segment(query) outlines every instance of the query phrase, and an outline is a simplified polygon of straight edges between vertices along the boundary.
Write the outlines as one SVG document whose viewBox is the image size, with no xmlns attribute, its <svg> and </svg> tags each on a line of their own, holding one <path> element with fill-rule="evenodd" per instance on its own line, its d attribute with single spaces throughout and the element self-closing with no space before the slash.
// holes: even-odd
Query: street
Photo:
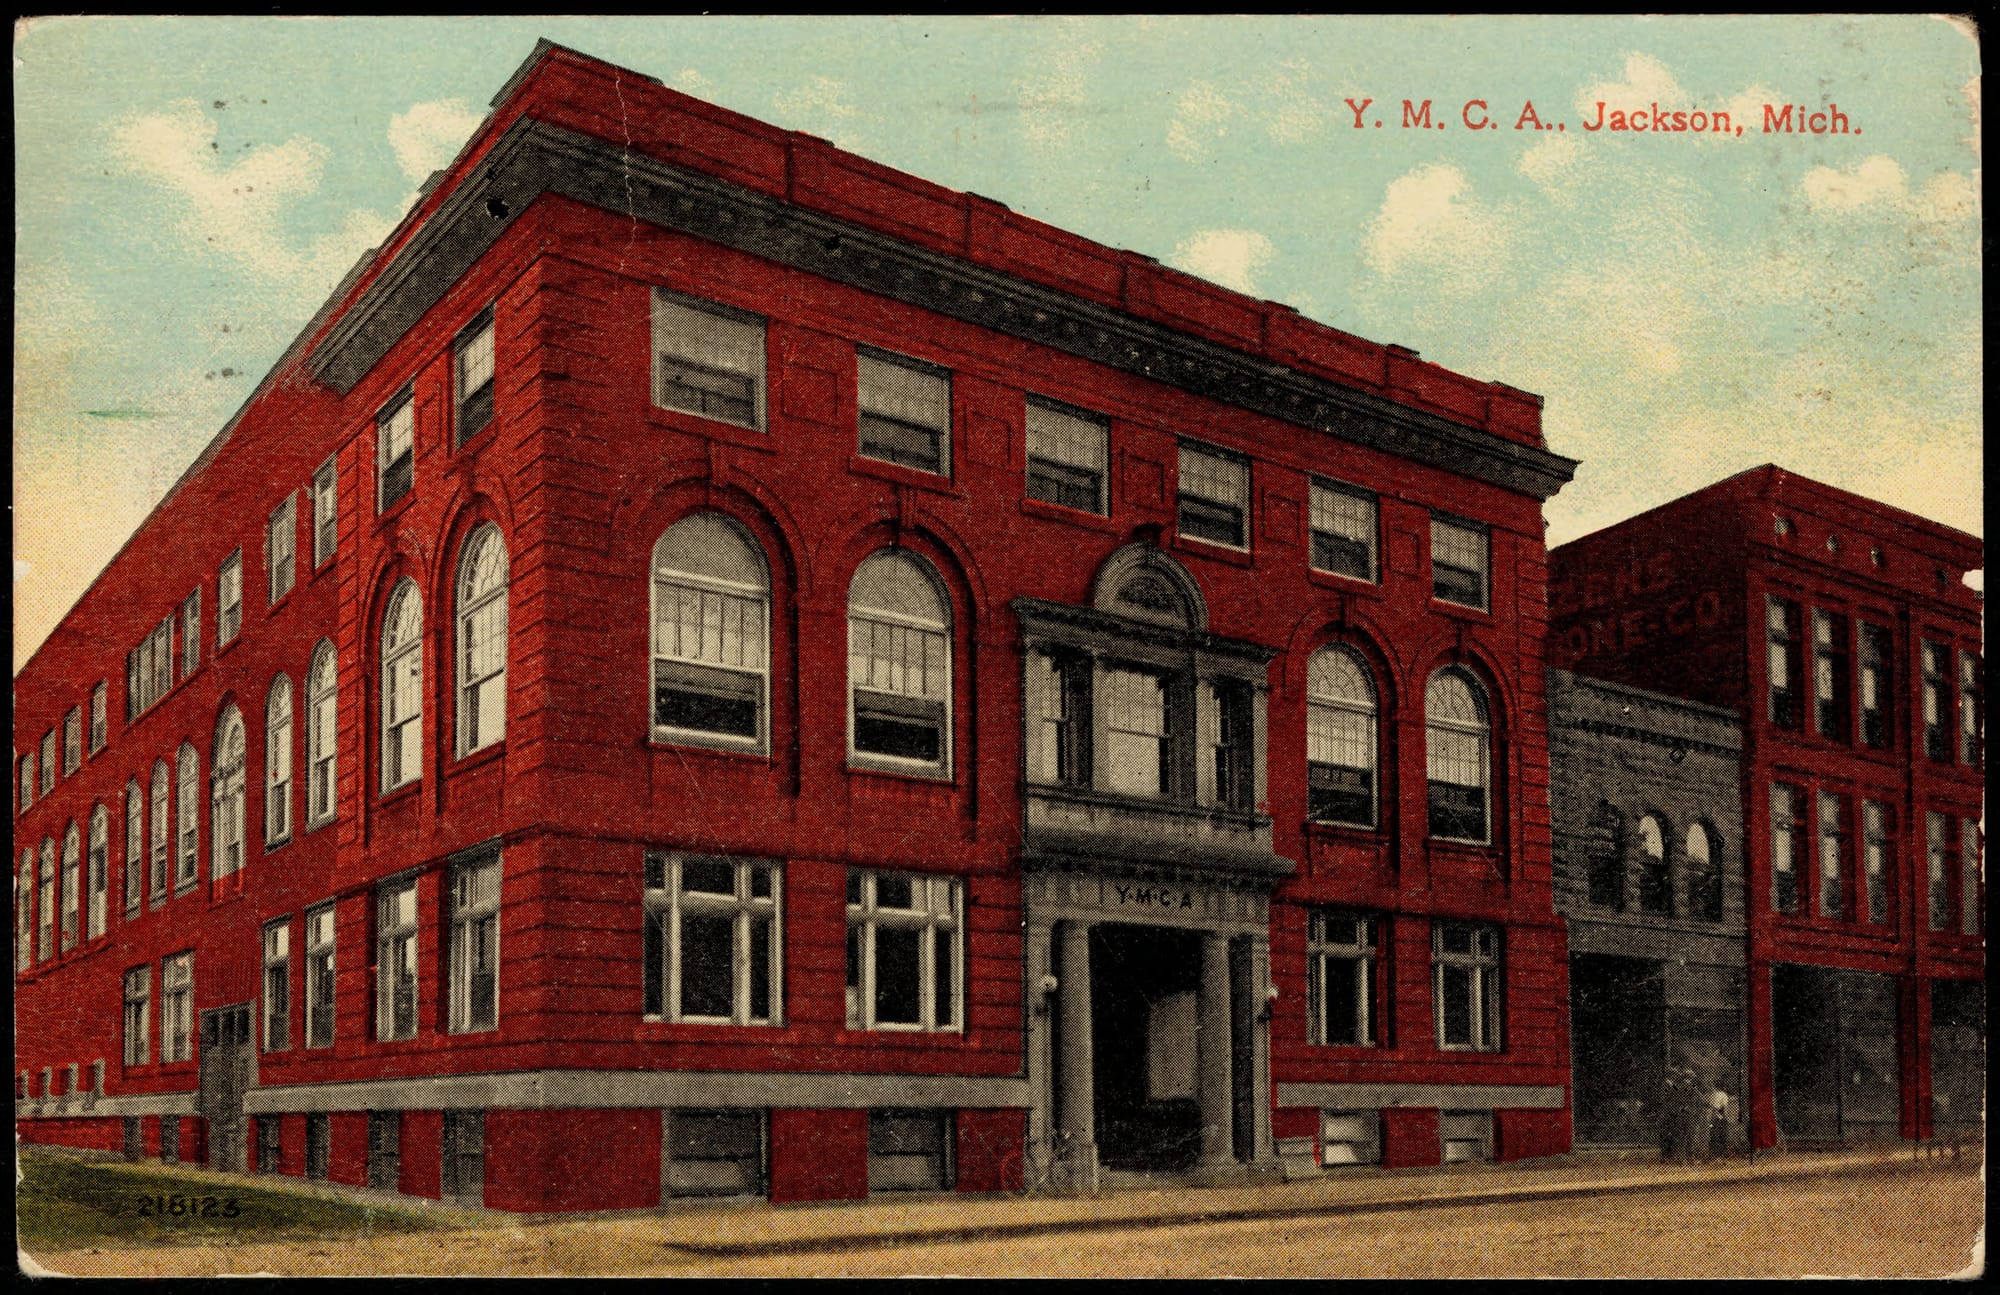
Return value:
<svg viewBox="0 0 2000 1295">
<path fill-rule="evenodd" d="M 709 1214 L 650 1213 L 526 1222 L 487 1214 L 468 1231 L 361 1236 L 326 1242 L 141 1247 L 43 1254 L 39 1260 L 56 1271 L 85 1274 L 336 1273 L 624 1274 L 765 1276 L 908 1275 L 1138 1277 L 1621 1277 L 1942 1276 L 1966 1271 L 1983 1224 L 1983 1190 L 1974 1162 L 1917 1166 L 1904 1162 L 1867 1171 L 1788 1181 L 1723 1181 L 1596 1197 L 1467 1205 L 1429 1205 L 1409 1210 L 1221 1223 L 1044 1233 L 866 1248 L 717 1256 L 678 1247 L 676 1238 L 755 1235 L 762 1205 Z M 856 1221 L 886 1208 L 854 1206 Z"/>
</svg>

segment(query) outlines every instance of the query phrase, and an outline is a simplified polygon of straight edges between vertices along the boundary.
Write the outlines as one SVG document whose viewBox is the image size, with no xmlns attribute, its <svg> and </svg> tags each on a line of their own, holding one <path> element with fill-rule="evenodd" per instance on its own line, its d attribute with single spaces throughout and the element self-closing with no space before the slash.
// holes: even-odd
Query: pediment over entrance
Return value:
<svg viewBox="0 0 2000 1295">
<path fill-rule="evenodd" d="M 1118 616 L 1191 631 L 1205 631 L 1208 621 L 1206 605 L 1197 582 L 1177 560 L 1150 544 L 1134 543 L 1117 550 L 1104 561 L 1093 582 L 1092 604 L 1097 610 Z"/>
</svg>

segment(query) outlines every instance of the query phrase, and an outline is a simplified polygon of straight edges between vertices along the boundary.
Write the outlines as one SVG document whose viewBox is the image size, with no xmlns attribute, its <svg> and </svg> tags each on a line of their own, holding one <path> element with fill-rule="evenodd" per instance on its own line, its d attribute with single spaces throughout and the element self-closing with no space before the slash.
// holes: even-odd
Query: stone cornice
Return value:
<svg viewBox="0 0 2000 1295">
<path fill-rule="evenodd" d="M 891 236 L 631 152 L 607 141 L 525 118 L 509 128 L 309 355 L 313 376 L 344 393 L 350 390 L 541 193 L 548 192 L 766 258 L 787 266 L 1412 460 L 1546 500 L 1572 477 L 1575 461 L 1213 343 L 1065 293 L 903 242 Z"/>
<path fill-rule="evenodd" d="M 1112 652 L 1119 646 L 1137 643 L 1173 652 L 1210 656 L 1262 666 L 1278 655 L 1278 649 L 1246 641 L 1226 638 L 1203 631 L 1194 631 L 1134 621 L 1091 608 L 1019 596 L 1008 603 L 1022 623 L 1024 638 L 1055 637 L 1066 643 L 1097 646 Z"/>
</svg>

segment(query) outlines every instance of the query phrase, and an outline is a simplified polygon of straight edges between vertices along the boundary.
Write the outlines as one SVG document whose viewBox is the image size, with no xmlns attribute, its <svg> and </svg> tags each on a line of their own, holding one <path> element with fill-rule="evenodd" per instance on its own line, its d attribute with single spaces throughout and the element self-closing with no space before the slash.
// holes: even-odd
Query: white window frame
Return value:
<svg viewBox="0 0 2000 1295">
<path fill-rule="evenodd" d="M 292 1043 L 290 1035 L 291 965 L 291 917 L 285 916 L 265 924 L 261 931 L 262 963 L 261 992 L 262 1013 L 261 1050 L 265 1052 L 288 1051 Z"/>
<path fill-rule="evenodd" d="M 766 427 L 766 368 L 767 324 L 763 317 L 713 302 L 696 299 L 655 287 L 651 297 L 651 399 L 654 406 L 762 432 Z M 752 417 L 747 421 L 699 397 L 670 403 L 665 376 L 672 361 L 708 374 L 748 382 Z M 707 388 L 677 382 L 673 389 L 707 393 Z M 738 398 L 712 392 L 730 403 Z"/>
<path fill-rule="evenodd" d="M 1492 708 L 1485 686 L 1467 671 L 1449 666 L 1439 667 L 1427 682 L 1425 712 L 1427 779 L 1426 817 L 1428 821 L 1430 786 L 1437 783 L 1463 787 L 1473 786 L 1454 777 L 1438 777 L 1451 771 L 1443 747 L 1475 740 L 1482 805 L 1482 831 L 1475 837 L 1437 835 L 1427 820 L 1427 834 L 1436 839 L 1484 846 L 1492 842 L 1494 817 Z M 1455 678 L 1468 688 L 1481 720 L 1476 724 L 1437 714 L 1430 695 L 1435 681 L 1446 676 Z M 1457 739 L 1449 743 L 1440 739 Z"/>
<path fill-rule="evenodd" d="M 82 712 L 80 706 L 74 706 L 66 713 L 63 728 L 63 771 L 66 776 L 75 773 L 81 766 L 83 754 L 82 741 Z"/>
<path fill-rule="evenodd" d="M 264 798 L 266 846 L 274 846 L 289 841 L 292 835 L 292 800 L 294 716 L 293 690 L 289 676 L 280 671 L 274 678 L 267 697 Z"/>
<path fill-rule="evenodd" d="M 151 998 L 152 968 L 150 963 L 126 970 L 123 979 L 122 1062 L 127 1067 L 145 1066 L 150 1063 Z"/>
<path fill-rule="evenodd" d="M 190 1061 L 192 1057 L 193 1027 L 192 950 L 162 959 L 161 994 L 161 1063 L 168 1064 Z"/>
<path fill-rule="evenodd" d="M 1154 799 L 1173 799 L 1176 793 L 1174 680 L 1154 670 L 1117 663 L 1101 662 L 1092 685 L 1092 702 L 1102 710 L 1104 764 L 1100 781 L 1102 789 L 1117 795 Z M 1142 777 L 1150 761 L 1152 779 Z"/>
<path fill-rule="evenodd" d="M 313 479 L 314 569 L 319 569 L 336 555 L 338 542 L 338 469 L 337 456 L 330 456 L 316 471 Z"/>
<path fill-rule="evenodd" d="M 1317 908 L 1310 913 L 1308 931 L 1308 1043 L 1331 1047 L 1380 1047 L 1383 1041 L 1378 1025 L 1376 1008 L 1381 957 L 1381 935 L 1384 924 L 1380 914 Z M 1328 961 L 1352 962 L 1358 969 L 1353 985 L 1355 1017 L 1359 1038 L 1330 1039 L 1327 1026 L 1328 991 L 1327 968 Z M 1353 939 L 1341 939 L 1331 928 L 1337 925 L 1352 925 Z"/>
<path fill-rule="evenodd" d="M 644 895 L 647 957 L 658 962 L 648 968 L 646 1020 L 755 1026 L 783 1025 L 783 865 L 764 858 L 733 858 L 654 852 L 645 857 Z M 727 1015 L 695 1013 L 686 1009 L 684 920 L 690 917 L 727 918 L 731 931 L 731 1008 Z M 686 889 L 687 865 L 727 866 L 731 871 L 732 894 Z M 757 928 L 763 927 L 767 997 L 760 1015 L 755 997 Z"/>
<path fill-rule="evenodd" d="M 1307 753 L 1308 817 L 1314 822 L 1374 830 L 1379 825 L 1381 793 L 1381 774 L 1379 696 L 1369 664 L 1359 652 L 1342 644 L 1328 644 L 1316 650 L 1307 663 Z M 1368 781 L 1368 809 L 1364 819 L 1343 818 L 1330 813 L 1323 815 L 1312 809 L 1311 785 L 1314 765 L 1337 771 L 1361 768 L 1324 757 L 1355 747 L 1357 739 L 1365 752 Z M 1344 658 L 1366 696 L 1357 697 L 1340 690 L 1339 669 L 1330 663 Z"/>
<path fill-rule="evenodd" d="M 240 631 L 242 612 L 242 556 L 240 548 L 225 558 L 218 571 L 218 614 L 217 618 L 218 650 L 233 641 Z"/>
<path fill-rule="evenodd" d="M 847 915 L 849 974 L 846 1027 L 851 1030 L 950 1033 L 964 1032 L 965 962 L 964 920 L 965 886 L 963 878 L 931 874 L 849 868 Z M 877 937 L 883 929 L 920 931 L 918 942 L 918 1019 L 914 1022 L 881 1021 L 876 1014 L 878 962 Z M 878 883 L 887 876 L 910 883 L 914 907 L 908 909 L 884 908 L 878 902 Z M 940 933 L 946 936 L 947 954 L 950 959 L 950 990 L 944 1007 L 949 1019 L 941 1021 L 936 964 Z"/>
<path fill-rule="evenodd" d="M 307 1049 L 333 1046 L 336 1020 L 335 976 L 337 969 L 337 946 L 336 908 L 329 902 L 305 912 L 304 1045 Z"/>
<path fill-rule="evenodd" d="M 109 822 L 107 808 L 99 802 L 91 813 L 86 858 L 87 901 L 84 918 L 86 939 L 95 939 L 104 935 L 107 931 Z"/>
<path fill-rule="evenodd" d="M 1950 904 L 1949 877 L 1955 851 L 1951 839 L 1952 815 L 1935 811 L 1926 811 L 1926 930 L 1935 933 L 1948 931 L 1952 927 Z"/>
<path fill-rule="evenodd" d="M 488 1032 L 498 1030 L 500 905 L 503 873 L 499 852 L 452 865 L 448 872 L 446 897 L 450 908 L 447 1030 L 452 1033 Z M 475 992 L 483 971 L 492 981 L 489 1001 L 481 1005 Z"/>
<path fill-rule="evenodd" d="M 1026 468 L 1026 494 L 1039 502 L 1102 516 L 1109 515 L 1109 428 L 1107 419 L 1031 393 L 1025 399 Z M 1037 467 L 1053 481 L 1056 494 L 1068 489 L 1082 490 L 1082 477 L 1090 477 L 1091 504 L 1083 506 L 1037 492 Z"/>
<path fill-rule="evenodd" d="M 380 642 L 382 727 L 381 782 L 385 794 L 420 781 L 423 775 L 423 599 L 413 580 L 403 579 L 392 592 L 383 617 Z M 390 634 L 396 627 L 406 600 L 414 608 L 406 636 L 392 644 Z M 407 710 L 399 708 L 399 702 L 407 704 Z M 398 671 L 406 672 L 399 681 Z"/>
<path fill-rule="evenodd" d="M 655 542 L 651 568 L 650 671 L 647 707 L 652 733 L 657 740 L 729 747 L 763 752 L 768 749 L 770 722 L 770 566 L 760 545 L 735 522 L 716 512 L 696 512 L 676 520 Z M 730 687 L 721 677 L 747 679 L 753 687 L 757 717 L 754 735 L 662 724 L 660 697 L 663 673 L 697 687 L 704 677 L 717 680 L 715 687 Z M 677 527 L 704 524 L 700 518 L 728 527 L 759 565 L 761 582 L 754 585 L 700 571 L 688 571 L 665 566 L 660 554 Z M 732 640 L 728 625 L 733 616 L 739 626 Z M 668 619 L 668 599 L 677 614 Z"/>
<path fill-rule="evenodd" d="M 126 786 L 124 883 L 124 910 L 128 918 L 135 916 L 141 911 L 146 891 L 145 875 L 146 847 L 145 824 L 145 792 L 137 779 L 133 777 Z"/>
<path fill-rule="evenodd" d="M 232 704 L 227 707 L 219 723 L 213 754 L 211 812 L 212 849 L 211 881 L 218 883 L 241 872 L 247 865 L 247 731 L 238 709 Z M 182 862 L 198 857 L 198 841 Z"/>
<path fill-rule="evenodd" d="M 198 584 L 183 600 L 180 608 L 182 641 L 181 674 L 183 678 L 191 676 L 200 665 L 201 604 L 201 589 Z"/>
<path fill-rule="evenodd" d="M 1482 611 L 1491 610 L 1491 533 L 1489 528 L 1477 523 L 1433 513 L 1431 523 L 1432 596 L 1435 601 Z M 1477 601 L 1469 601 L 1449 595 L 1438 587 L 1437 574 L 1439 569 L 1476 577 L 1478 588 Z"/>
<path fill-rule="evenodd" d="M 1807 793 L 1796 785 L 1780 782 L 1771 784 L 1769 793 L 1772 885 L 1770 899 L 1772 912 L 1794 915 L 1802 910 L 1803 904 L 1798 866 L 1800 837 L 1804 828 L 1801 799 Z M 1790 903 L 1785 902 L 1786 881 L 1790 886 Z"/>
<path fill-rule="evenodd" d="M 866 459 L 894 464 L 908 470 L 946 477 L 953 476 L 952 383 L 950 370 L 930 362 L 873 347 L 857 346 L 857 453 Z M 893 429 L 936 436 L 936 459 L 930 463 L 907 462 L 878 441 L 876 450 L 869 449 L 868 425 L 871 418 Z M 924 380 L 924 390 L 905 400 L 884 389 L 885 383 Z M 941 410 L 926 411 L 919 406 L 941 405 Z"/>
<path fill-rule="evenodd" d="M 1379 500 L 1376 494 L 1356 486 L 1315 477 L 1309 484 L 1309 520 L 1308 559 L 1313 570 L 1369 583 L 1379 583 Z M 1365 556 L 1365 571 L 1357 572 L 1321 564 L 1317 540 L 1323 535 L 1330 540 L 1362 545 Z"/>
<path fill-rule="evenodd" d="M 950 779 L 953 768 L 954 637 L 952 601 L 929 562 L 906 549 L 879 549 L 863 561 L 850 581 L 848 603 L 848 759 L 852 766 Z M 862 694 L 899 700 L 875 705 L 885 711 L 907 713 L 916 708 L 938 706 L 939 754 L 936 760 L 859 750 L 856 740 L 857 716 L 866 708 L 860 699 Z M 932 589 L 942 621 L 913 616 L 890 609 L 856 606 L 853 587 L 868 563 L 884 557 L 910 563 Z M 933 644 L 941 648 L 935 670 L 930 659 Z M 908 682 L 913 672 L 921 681 L 914 690 Z M 893 651 L 877 650 L 886 637 Z M 912 647 L 920 656 L 913 671 Z M 929 686 L 934 673 L 939 687 Z M 858 667 L 866 667 L 866 683 Z M 865 631 L 866 649 L 861 648 Z"/>
<path fill-rule="evenodd" d="M 55 844 L 52 838 L 45 837 L 40 848 L 40 886 L 37 905 L 38 921 L 37 963 L 46 962 L 56 957 L 56 913 L 58 901 Z"/>
<path fill-rule="evenodd" d="M 377 438 L 377 486 L 378 514 L 385 512 L 414 491 L 415 404 L 412 391 L 407 388 L 379 411 L 376 420 Z M 401 488 L 392 495 L 389 488 L 400 480 Z"/>
<path fill-rule="evenodd" d="M 1432 961 L 1433 965 L 1433 1009 L 1437 1047 L 1442 1051 L 1501 1052 L 1504 1047 L 1504 953 L 1501 928 L 1489 923 L 1433 921 Z M 1471 1040 L 1467 1043 L 1448 1042 L 1446 1036 L 1445 987 L 1448 976 L 1465 975 L 1468 989 L 1468 1010 Z M 1445 950 L 1447 931 L 1464 931 L 1471 935 L 1471 952 Z"/>
<path fill-rule="evenodd" d="M 1182 440 L 1178 447 L 1176 490 L 1176 532 L 1184 539 L 1242 552 L 1251 550 L 1251 464 L 1246 456 L 1203 442 Z M 1217 509 L 1235 510 L 1238 537 L 1233 541 L 1194 533 L 1188 529 L 1186 506 L 1189 501 Z"/>
<path fill-rule="evenodd" d="M 307 676 L 307 758 L 308 768 L 307 829 L 311 830 L 335 819 L 338 812 L 338 663 L 336 651 L 329 640 L 321 640 L 314 650 Z"/>
<path fill-rule="evenodd" d="M 45 797 L 52 792 L 57 780 L 57 729 L 51 728 L 42 737 L 40 746 L 41 756 L 41 773 L 40 794 Z"/>
<path fill-rule="evenodd" d="M 505 542 L 498 527 L 490 523 L 477 527 L 462 547 L 457 592 L 455 652 L 458 677 L 455 731 L 458 755 L 462 757 L 505 739 L 506 722 L 510 564 Z M 475 589 L 472 584 L 479 572 L 477 563 L 490 547 L 498 553 L 497 578 L 485 588 Z"/>
<path fill-rule="evenodd" d="M 1848 833 L 1844 820 L 1844 798 L 1834 793 L 1820 790 L 1817 797 L 1818 869 L 1816 892 L 1818 916 L 1836 920 L 1846 914 L 1842 899 L 1843 877 L 1848 845 Z"/>
<path fill-rule="evenodd" d="M 79 944 L 81 913 L 82 852 L 80 831 L 73 819 L 68 825 L 64 835 L 61 874 L 61 950 L 66 953 Z"/>
<path fill-rule="evenodd" d="M 285 498 L 270 515 L 266 537 L 268 605 L 275 605 L 291 592 L 296 583 L 296 543 L 297 539 L 296 492 L 288 492 Z"/>
<path fill-rule="evenodd" d="M 494 399 L 496 380 L 494 307 L 488 303 L 460 332 L 453 345 L 453 408 L 454 446 L 461 446 L 491 425 L 495 418 Z M 483 415 L 475 406 L 481 404 L 483 399 Z"/>
<path fill-rule="evenodd" d="M 169 891 L 172 862 L 171 812 L 172 796 L 170 767 L 164 759 L 156 761 L 150 790 L 151 822 L 149 849 L 150 872 L 149 891 L 155 903 L 164 900 Z"/>
<path fill-rule="evenodd" d="M 36 787 L 38 771 L 37 754 L 31 749 L 23 755 L 20 765 L 21 776 L 20 807 L 24 812 L 32 806 L 36 797 Z"/>
<path fill-rule="evenodd" d="M 91 702 L 90 739 L 90 750 L 93 754 L 104 749 L 108 739 L 108 682 L 100 680 L 94 687 Z"/>
<path fill-rule="evenodd" d="M 419 901 L 416 877 L 408 877 L 380 885 L 375 896 L 377 908 L 376 975 L 376 1041 L 388 1042 L 414 1039 L 420 1030 L 420 1005 L 418 971 L 421 950 Z M 407 1008 L 407 1026 L 399 1027 L 398 1016 Z M 407 896 L 407 911 L 403 911 Z"/>
<path fill-rule="evenodd" d="M 1870 924 L 1878 925 L 1890 922 L 1890 899 L 1894 885 L 1892 874 L 1893 829 L 1890 808 L 1883 801 L 1863 800 L 1862 808 L 1863 863 L 1858 907 L 1864 920 Z"/>
<path fill-rule="evenodd" d="M 176 851 L 175 888 L 177 894 L 196 884 L 199 878 L 199 835 L 200 823 L 199 800 L 199 756 L 192 744 L 184 741 L 178 753 L 176 775 L 179 780 L 179 798 L 176 809 Z M 219 798 L 212 808 L 215 816 L 214 830 L 219 852 L 224 824 Z M 220 774 L 216 782 L 220 787 Z"/>
<path fill-rule="evenodd" d="M 16 970 L 23 973 L 35 964 L 36 915 L 36 855 L 33 845 L 23 849 L 16 882 Z"/>
<path fill-rule="evenodd" d="M 1983 851 L 1978 818 L 1961 816 L 1958 824 L 1960 835 L 1960 855 L 1959 934 L 1967 936 L 1977 936 L 1981 933 L 1984 908 L 1980 895 L 1983 872 Z"/>
</svg>

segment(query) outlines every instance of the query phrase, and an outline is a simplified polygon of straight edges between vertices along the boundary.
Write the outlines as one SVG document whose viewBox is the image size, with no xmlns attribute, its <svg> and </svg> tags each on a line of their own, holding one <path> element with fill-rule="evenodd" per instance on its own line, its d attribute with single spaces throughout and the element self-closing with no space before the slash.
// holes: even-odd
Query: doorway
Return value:
<svg viewBox="0 0 2000 1295">
<path fill-rule="evenodd" d="M 254 1080 L 254 1053 L 250 1004 L 241 1004 L 201 1013 L 198 1094 L 198 1110 L 207 1122 L 207 1162 L 209 1168 L 239 1173 L 247 1169 L 245 1095 Z"/>
<path fill-rule="evenodd" d="M 1090 930 L 1091 1001 L 1096 1141 L 1100 1163 L 1108 1169 L 1147 1172 L 1184 1172 L 1196 1166 L 1202 1145 L 1197 1083 L 1201 933 L 1160 927 L 1103 924 Z"/>
<path fill-rule="evenodd" d="M 1894 983 L 1887 975 L 1776 963 L 1770 975 L 1774 1096 L 1779 1133 L 1793 1142 L 1887 1140 L 1898 1136 L 1899 1074 L 1896 1052 L 1896 1007 Z"/>
<path fill-rule="evenodd" d="M 1573 1061 L 1576 1134 L 1578 1143 L 1601 1145 L 1649 1145 L 1658 1143 L 1666 1050 L 1665 966 L 1657 961 L 1579 953 L 1571 958 Z"/>
</svg>

